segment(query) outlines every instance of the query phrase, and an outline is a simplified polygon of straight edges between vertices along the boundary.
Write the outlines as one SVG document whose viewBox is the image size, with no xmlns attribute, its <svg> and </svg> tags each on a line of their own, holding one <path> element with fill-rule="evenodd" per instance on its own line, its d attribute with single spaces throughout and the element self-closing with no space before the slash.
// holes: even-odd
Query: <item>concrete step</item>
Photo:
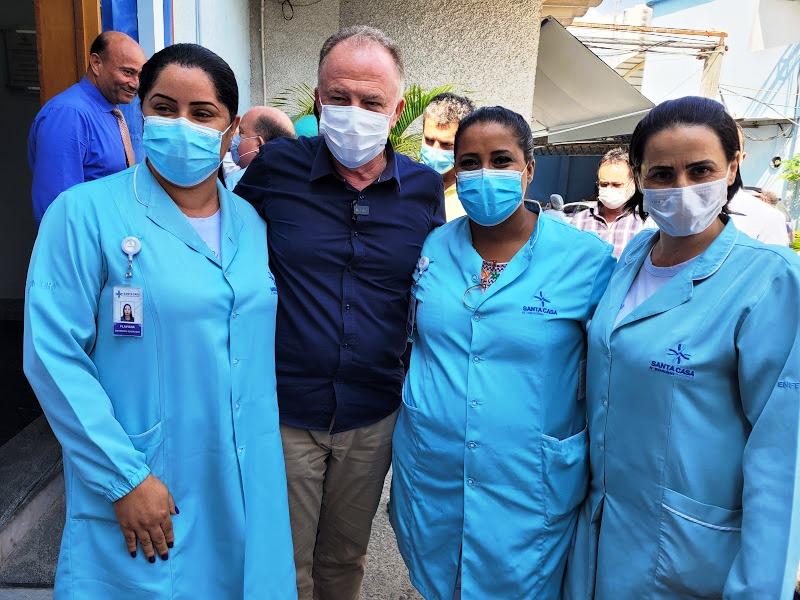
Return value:
<svg viewBox="0 0 800 600">
<path fill-rule="evenodd" d="M 64 488 L 60 447 L 44 418 L 40 417 L 29 425 L 0 448 L 0 587 L 17 586 L 46 587 L 52 584 L 64 516 Z"/>
<path fill-rule="evenodd" d="M 0 587 L 52 587 L 64 523 L 65 513 L 65 504 L 62 487 L 62 492 L 48 510 L 0 566 Z M 63 483 L 63 479 L 59 478 L 59 483 Z"/>
</svg>

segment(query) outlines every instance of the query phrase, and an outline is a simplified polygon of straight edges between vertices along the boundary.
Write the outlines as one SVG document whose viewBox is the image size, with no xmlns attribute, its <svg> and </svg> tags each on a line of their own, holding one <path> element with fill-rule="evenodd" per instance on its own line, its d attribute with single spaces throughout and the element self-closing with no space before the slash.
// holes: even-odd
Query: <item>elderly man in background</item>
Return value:
<svg viewBox="0 0 800 600">
<path fill-rule="evenodd" d="M 230 151 L 230 159 L 237 167 L 226 174 L 226 187 L 232 191 L 241 179 L 250 163 L 254 160 L 261 147 L 269 141 L 282 137 L 296 138 L 294 126 L 289 116 L 277 108 L 265 106 L 256 106 L 247 111 L 241 118 L 238 135 L 234 137 Z"/>
<path fill-rule="evenodd" d="M 403 383 L 410 285 L 423 242 L 430 231 L 444 222 L 442 179 L 434 171 L 394 151 L 387 136 L 402 112 L 404 68 L 399 48 L 381 30 L 357 25 L 337 32 L 324 43 L 320 53 L 316 102 L 320 114 L 319 137 L 282 138 L 266 145 L 248 168 L 235 192 L 251 202 L 267 222 L 270 264 L 280 295 L 277 319 L 276 350 L 279 407 L 287 475 L 299 598 L 303 600 L 358 600 L 371 527 L 391 458 L 391 441 Z"/>
<path fill-rule="evenodd" d="M 789 237 L 784 216 L 775 208 L 760 200 L 757 196 L 757 192 L 742 187 L 728 203 L 728 211 L 737 229 L 754 239 L 770 244 L 786 246 L 789 244 Z M 747 154 L 745 150 L 745 135 L 742 127 L 737 125 L 739 134 L 740 156 L 739 160 L 741 173 L 741 165 L 746 158 Z"/>
<path fill-rule="evenodd" d="M 454 162 L 454 142 L 456 133 L 461 120 L 474 110 L 474 105 L 470 99 L 451 93 L 443 93 L 434 97 L 424 111 L 420 161 L 440 173 L 443 179 L 445 191 L 445 212 L 448 221 L 466 215 L 457 195 Z"/>
<path fill-rule="evenodd" d="M 118 105 L 133 102 L 139 87 L 139 75 L 146 58 L 141 48 L 132 38 L 121 32 L 110 31 L 99 34 L 90 47 L 89 63 L 85 76 L 78 82 L 48 101 L 37 114 L 29 133 L 28 150 L 29 164 L 33 174 L 32 195 L 34 217 L 38 225 L 47 208 L 60 193 L 76 184 L 100 178 L 123 170 L 136 162 L 126 121 Z"/>
<path fill-rule="evenodd" d="M 618 258 L 629 242 L 639 233 L 645 223 L 629 204 L 636 192 L 636 188 L 627 152 L 621 148 L 614 148 L 606 153 L 601 159 L 597 174 L 598 198 L 597 206 L 579 212 L 572 217 L 571 222 L 577 228 L 594 233 L 614 246 L 614 256 Z"/>
</svg>

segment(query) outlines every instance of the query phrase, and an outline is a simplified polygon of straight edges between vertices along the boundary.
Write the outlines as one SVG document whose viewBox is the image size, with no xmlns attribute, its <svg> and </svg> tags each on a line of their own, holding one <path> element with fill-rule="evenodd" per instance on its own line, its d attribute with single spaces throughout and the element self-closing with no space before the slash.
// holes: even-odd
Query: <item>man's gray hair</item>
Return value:
<svg viewBox="0 0 800 600">
<path fill-rule="evenodd" d="M 629 158 L 629 154 L 623 147 L 618 147 L 607 151 L 600 161 L 598 168 L 606 164 L 619 163 L 627 165 L 632 173 L 633 171 Z"/>
<path fill-rule="evenodd" d="M 357 45 L 372 43 L 377 44 L 384 48 L 392 57 L 397 69 L 400 81 L 400 90 L 402 94 L 405 71 L 400 48 L 394 41 L 382 31 L 373 27 L 362 25 L 345 27 L 329 37 L 324 43 L 320 51 L 318 67 L 318 77 L 330 52 L 341 42 L 348 41 Z"/>
<path fill-rule="evenodd" d="M 437 126 L 445 126 L 451 123 L 458 123 L 476 108 L 469 98 L 448 92 L 439 94 L 433 98 L 424 110 L 424 118 L 431 119 Z"/>
</svg>

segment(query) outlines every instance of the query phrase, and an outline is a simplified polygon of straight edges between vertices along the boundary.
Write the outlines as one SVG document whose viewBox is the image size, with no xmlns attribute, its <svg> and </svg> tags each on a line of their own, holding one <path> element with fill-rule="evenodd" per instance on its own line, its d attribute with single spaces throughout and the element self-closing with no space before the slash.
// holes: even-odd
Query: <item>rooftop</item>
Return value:
<svg viewBox="0 0 800 600">
<path fill-rule="evenodd" d="M 549 16 L 553 16 L 565 26 L 570 25 L 574 19 L 585 15 L 589 8 L 598 7 L 602 2 L 602 0 L 544 0 L 541 13 L 543 17 Z"/>
</svg>

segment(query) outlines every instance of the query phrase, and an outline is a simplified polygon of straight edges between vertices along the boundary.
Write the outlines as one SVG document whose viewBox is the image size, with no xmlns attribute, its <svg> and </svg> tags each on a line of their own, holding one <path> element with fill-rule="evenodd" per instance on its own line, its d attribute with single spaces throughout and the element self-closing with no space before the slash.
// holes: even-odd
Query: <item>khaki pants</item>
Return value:
<svg viewBox="0 0 800 600">
<path fill-rule="evenodd" d="M 299 600 L 358 600 L 363 576 L 372 523 L 380 500 L 383 484 L 391 462 L 391 443 L 397 412 L 377 423 L 361 428 L 332 435 L 328 432 L 310 431 L 281 426 L 288 486 L 289 504 Z"/>
</svg>

